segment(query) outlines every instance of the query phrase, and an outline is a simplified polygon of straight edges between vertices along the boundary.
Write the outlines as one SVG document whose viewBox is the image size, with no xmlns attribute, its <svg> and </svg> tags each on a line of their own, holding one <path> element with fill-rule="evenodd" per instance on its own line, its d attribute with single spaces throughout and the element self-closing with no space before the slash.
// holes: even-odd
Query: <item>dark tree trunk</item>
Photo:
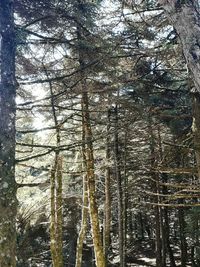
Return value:
<svg viewBox="0 0 200 267">
<path fill-rule="evenodd" d="M 155 238 L 156 246 L 156 267 L 162 267 L 162 248 L 161 239 L 160 222 L 160 210 L 158 206 L 156 206 L 155 209 L 155 226 L 156 240 Z"/>
<path fill-rule="evenodd" d="M 155 206 L 154 214 L 155 218 L 155 238 L 156 256 L 156 267 L 162 267 L 162 251 L 161 232 L 161 215 L 159 205 Z M 153 129 L 153 124 L 151 116 L 148 116 L 148 122 L 149 142 L 150 152 L 151 168 L 154 169 L 156 168 L 156 161 L 155 142 L 155 135 Z M 159 182 L 159 176 L 153 172 L 152 173 L 152 178 L 156 181 L 152 184 L 152 188 L 156 194 L 159 194 L 160 189 Z M 159 204 L 159 196 L 156 196 L 156 198 L 155 202 Z"/>
<path fill-rule="evenodd" d="M 161 208 L 163 209 L 160 209 L 161 217 L 161 224 L 162 240 L 162 267 L 166 267 L 167 253 L 167 239 L 166 224 L 164 215 L 165 211 L 165 208 Z"/>
<path fill-rule="evenodd" d="M 118 225 L 119 245 L 119 249 L 120 263 L 120 267 L 124 267 L 125 266 L 124 240 L 124 221 L 123 214 L 124 216 L 123 209 L 123 199 L 122 180 L 120 164 L 120 157 L 119 146 L 119 142 L 118 116 L 118 107 L 116 104 L 115 111 L 115 127 L 114 144 L 114 148 L 115 168 L 115 172 L 117 184 L 118 202 Z"/>
<path fill-rule="evenodd" d="M 194 142 L 195 150 L 196 162 L 198 174 L 199 180 L 200 178 L 200 95 L 199 93 L 195 93 L 194 95 L 193 93 L 193 125 L 192 129 L 194 134 Z"/>
<path fill-rule="evenodd" d="M 111 194 L 110 190 L 111 180 L 111 173 L 110 166 L 107 166 L 106 168 L 105 179 L 105 194 L 104 213 L 104 231 L 103 242 L 105 258 L 106 266 L 108 261 L 108 256 L 111 243 L 111 237 L 110 233 L 111 229 Z M 111 125 L 110 120 L 111 112 L 110 108 L 108 108 L 107 115 L 107 131 L 106 150 L 106 158 L 108 162 L 109 162 L 111 154 L 110 147 L 111 143 L 110 136 L 110 129 Z"/>
<path fill-rule="evenodd" d="M 180 235 L 180 240 L 181 256 L 181 266 L 184 267 L 186 266 L 187 258 L 187 246 L 185 234 L 185 224 L 184 211 L 183 209 L 179 209 L 178 212 L 179 225 Z M 184 201 L 180 202 L 178 203 L 184 203 L 182 202 Z"/>
<path fill-rule="evenodd" d="M 174 256 L 173 251 L 170 244 L 170 239 L 169 237 L 170 235 L 169 220 L 168 210 L 167 207 L 165 207 L 163 212 L 165 214 L 163 215 L 165 220 L 165 229 L 166 233 L 165 231 L 166 239 L 166 245 L 169 256 L 170 264 L 171 267 L 176 267 L 175 259 Z"/>
<path fill-rule="evenodd" d="M 139 212 L 139 218 L 140 230 L 140 234 L 141 240 L 144 240 L 144 226 L 142 214 L 143 213 Z"/>
<path fill-rule="evenodd" d="M 123 225 L 123 229 L 124 229 L 123 233 L 124 245 L 123 243 L 124 249 L 124 266 L 126 266 L 127 262 L 127 239 L 128 227 L 127 223 L 128 219 L 128 184 L 127 165 L 127 145 L 128 135 L 128 131 L 127 127 L 125 127 L 124 138 L 124 146 L 123 165 L 123 181 L 124 179 L 123 186 L 123 207 L 123 220 L 124 218 Z"/>
<path fill-rule="evenodd" d="M 16 264 L 16 231 L 15 227 L 16 223 L 16 213 L 17 207 L 15 173 L 15 122 L 16 110 L 15 99 L 16 91 L 15 68 L 15 38 L 14 27 L 13 8 L 11 0 L 1 0 L 0 3 L 0 215 L 0 266 L 5 267 L 14 267 Z"/>
</svg>

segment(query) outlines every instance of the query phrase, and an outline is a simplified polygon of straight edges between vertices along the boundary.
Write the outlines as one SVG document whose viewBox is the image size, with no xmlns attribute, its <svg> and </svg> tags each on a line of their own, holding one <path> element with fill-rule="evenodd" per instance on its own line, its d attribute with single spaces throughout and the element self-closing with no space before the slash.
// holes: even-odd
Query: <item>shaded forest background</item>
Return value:
<svg viewBox="0 0 200 267">
<path fill-rule="evenodd" d="M 154 0 L 136 1 L 36 0 L 15 0 L 14 7 L 16 55 L 15 59 L 17 87 L 16 104 L 16 174 L 18 206 L 17 215 L 17 267 L 73 266 L 80 267 L 129 266 L 184 267 L 189 266 L 196 267 L 200 266 L 200 207 L 199 168 L 198 155 L 200 144 L 197 133 L 199 113 L 199 94 L 191 70 L 187 68 L 185 55 L 177 31 L 170 23 L 160 5 Z M 187 0 L 175 7 L 180 12 L 182 4 L 187 6 Z M 198 63 L 199 57 L 195 49 L 194 59 Z M 5 181 L 2 188 L 7 189 Z"/>
</svg>

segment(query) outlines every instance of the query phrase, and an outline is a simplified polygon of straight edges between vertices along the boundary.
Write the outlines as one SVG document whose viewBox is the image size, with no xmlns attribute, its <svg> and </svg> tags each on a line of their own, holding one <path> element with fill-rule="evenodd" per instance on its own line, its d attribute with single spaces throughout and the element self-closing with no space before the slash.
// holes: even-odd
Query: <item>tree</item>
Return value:
<svg viewBox="0 0 200 267">
<path fill-rule="evenodd" d="M 95 257 L 98 266 L 120 262 L 120 267 L 134 262 L 139 252 L 149 252 L 156 258 L 157 266 L 166 267 L 168 258 L 171 266 L 176 266 L 178 258 L 173 252 L 174 248 L 180 252 L 182 266 L 186 265 L 190 256 L 190 251 L 186 252 L 192 243 L 191 257 L 194 263 L 198 261 L 197 250 L 199 245 L 198 216 L 191 215 L 190 208 L 193 204 L 198 206 L 199 189 L 196 175 L 192 138 L 190 132 L 192 114 L 187 70 L 177 40 L 177 32 L 169 24 L 161 7 L 155 6 L 156 0 L 136 1 L 117 1 L 109 15 L 106 9 L 96 6 L 109 1 L 66 0 L 62 1 L 46 0 L 15 0 L 17 23 L 17 76 L 20 83 L 17 100 L 22 102 L 18 104 L 17 123 L 17 180 L 17 187 L 28 186 L 40 186 L 31 192 L 42 206 L 31 203 L 29 227 L 18 228 L 18 243 L 21 250 L 27 247 L 19 256 L 19 265 L 30 260 L 39 266 L 44 258 L 49 265 L 52 260 L 54 266 L 75 265 L 75 252 L 77 247 L 76 265 L 79 267 Z M 35 217 L 39 217 L 39 211 L 45 214 L 46 221 L 37 220 L 41 230 L 47 229 L 46 224 L 51 215 L 51 235 L 33 234 L 35 242 L 30 242 L 33 232 L 38 230 Z M 198 92 L 194 93 L 194 122 L 198 125 L 199 115 Z M 176 10 L 179 16 L 183 6 L 188 8 L 191 2 L 183 1 L 176 1 Z M 25 206 L 27 202 L 20 187 L 19 200 Z M 44 118 L 40 128 L 34 125 L 37 118 Z M 34 89 L 41 90 L 45 96 L 35 96 Z M 83 195 L 82 208 L 82 222 L 80 222 L 80 212 L 81 194 Z M 92 238 L 96 255 L 92 254 Z M 191 238 L 195 225 L 195 238 Z M 190 223 L 192 229 L 185 233 Z M 91 228 L 87 226 L 89 215 Z M 173 5 L 175 1 L 164 1 Z M 43 181 L 48 183 L 42 188 Z M 102 12 L 102 19 L 97 15 Z M 196 144 L 196 152 L 198 147 L 198 138 Z M 51 193 L 51 208 L 49 199 Z M 77 241 L 78 228 L 80 232 Z"/>
<path fill-rule="evenodd" d="M 199 110 L 200 102 L 200 79 L 199 75 L 200 71 L 200 27 L 199 2 L 198 0 L 189 0 L 183 1 L 175 0 L 159 0 L 158 2 L 161 4 L 165 11 L 168 19 L 175 29 L 180 39 L 181 44 L 184 56 L 191 76 L 194 82 L 194 85 L 191 85 L 191 91 L 194 95 L 193 100 L 193 113 L 194 117 L 193 122 L 193 127 L 196 158 L 197 168 L 199 177 L 200 179 L 200 119 L 199 121 L 200 113 L 200 108 Z"/>
<path fill-rule="evenodd" d="M 15 52 L 16 48 L 13 11 L 13 1 L 2 0 L 0 3 L 0 77 L 0 160 L 1 164 L 0 169 L 0 211 L 1 215 L 0 220 L 0 266 L 9 267 L 15 267 L 16 263 L 16 222 L 17 204 L 16 193 L 15 170 L 15 121 L 16 111 L 15 98 L 16 92 L 15 65 Z"/>
</svg>

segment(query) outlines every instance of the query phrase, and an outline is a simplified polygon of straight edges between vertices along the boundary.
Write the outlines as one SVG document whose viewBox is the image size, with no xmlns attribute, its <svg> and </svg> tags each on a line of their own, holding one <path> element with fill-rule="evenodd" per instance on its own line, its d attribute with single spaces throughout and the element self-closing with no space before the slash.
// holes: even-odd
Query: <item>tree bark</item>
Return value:
<svg viewBox="0 0 200 267">
<path fill-rule="evenodd" d="M 124 220 L 123 223 L 124 232 L 123 230 L 124 248 L 124 266 L 126 266 L 127 262 L 127 242 L 128 224 L 127 225 L 128 217 L 128 184 L 127 165 L 127 150 L 128 134 L 128 130 L 126 126 L 125 125 L 124 140 L 124 146 L 123 165 L 123 174 L 124 178 L 123 189 L 123 216 Z"/>
<path fill-rule="evenodd" d="M 156 267 L 162 267 L 162 261 L 163 263 L 162 255 L 162 251 L 161 232 L 161 216 L 160 207 L 158 206 L 156 206 L 154 211 L 155 221 L 155 237 L 156 257 Z M 150 143 L 149 141 L 150 153 L 151 165 L 151 169 L 154 169 L 156 166 L 156 162 L 155 139 L 155 135 L 153 129 L 153 125 L 151 116 L 152 115 L 148 116 L 148 127 L 149 135 Z M 151 186 L 154 188 L 154 192 L 157 194 L 159 194 L 160 193 L 159 178 L 158 174 L 156 174 L 152 173 L 153 177 L 155 180 L 156 182 Z M 159 197 L 156 197 L 156 203 L 159 203 Z"/>
<path fill-rule="evenodd" d="M 83 177 L 83 193 L 82 210 L 81 229 L 80 229 L 78 238 L 77 242 L 76 255 L 76 260 L 75 267 L 80 267 L 82 266 L 83 250 L 83 244 L 86 233 L 87 227 L 88 208 L 88 184 L 87 175 L 86 173 Z M 82 132 L 82 150 L 83 166 L 83 170 L 86 171 L 86 155 L 85 136 L 85 130 L 83 127 Z M 84 123 L 84 117 L 82 113 L 82 126 Z"/>
<path fill-rule="evenodd" d="M 192 129 L 194 136 L 194 141 L 195 153 L 197 169 L 199 179 L 200 181 L 200 95 L 199 93 L 195 93 L 194 95 L 193 93 L 193 122 Z"/>
<path fill-rule="evenodd" d="M 88 200 L 87 183 L 87 178 L 86 174 L 83 179 L 83 196 L 82 211 L 81 228 L 79 232 L 78 241 L 77 239 L 76 257 L 76 262 L 75 267 L 80 267 L 82 266 L 83 248 L 83 244 L 87 228 L 87 224 L 88 208 Z"/>
<path fill-rule="evenodd" d="M 114 150 L 115 168 L 115 172 L 117 184 L 118 204 L 118 225 L 119 245 L 119 249 L 120 263 L 120 267 L 124 267 L 125 265 L 125 258 L 124 239 L 124 221 L 123 202 L 123 198 L 122 179 L 120 161 L 119 141 L 118 116 L 118 105 L 116 105 L 115 108 L 115 125 L 114 144 Z"/>
<path fill-rule="evenodd" d="M 0 3 L 0 215 L 0 266 L 5 267 L 16 267 L 16 228 L 15 230 L 16 222 L 17 204 L 16 193 L 15 170 L 15 128 L 16 106 L 15 101 L 16 91 L 15 68 L 15 52 L 16 48 L 15 41 L 14 23 L 13 10 L 13 1 L 9 0 L 1 0 Z"/>
<path fill-rule="evenodd" d="M 88 104 L 89 103 L 88 98 L 88 94 L 86 88 L 86 82 L 85 79 L 82 83 L 82 105 L 83 123 L 82 127 L 83 127 L 85 133 L 86 153 L 86 168 L 88 184 L 88 196 L 89 210 L 92 233 L 94 248 L 96 264 L 97 267 L 105 267 L 105 261 L 101 239 L 101 237 L 99 223 L 98 208 L 96 198 L 95 180 L 94 163 L 93 146 L 92 141 L 93 137 L 91 127 L 90 120 L 90 116 Z"/>
<path fill-rule="evenodd" d="M 57 153 L 55 156 L 55 162 L 51 172 L 51 221 L 50 228 L 51 248 L 51 252 L 53 267 L 63 267 L 63 245 L 62 236 L 63 238 L 62 231 L 63 225 L 62 204 L 62 159 Z"/>
<path fill-rule="evenodd" d="M 199 5 L 198 0 L 186 0 L 182 1 L 178 0 L 157 0 L 162 6 L 165 11 L 169 21 L 174 27 L 179 36 L 187 65 L 194 79 L 194 83 L 197 91 L 200 93 L 200 74 L 199 76 L 200 70 L 200 20 Z"/>
<path fill-rule="evenodd" d="M 52 261 L 53 267 L 63 267 L 63 211 L 62 206 L 63 202 L 62 193 L 62 157 L 58 148 L 55 152 L 55 156 L 54 163 L 53 167 L 51 171 L 50 183 L 51 193 L 51 212 L 50 235 L 50 242 Z M 50 90 L 52 111 L 54 122 L 56 130 L 56 145 L 59 149 L 61 140 L 60 131 L 60 127 L 58 122 L 57 117 L 54 100 L 53 88 L 51 82 L 49 82 L 49 86 Z M 45 68 L 45 70 L 48 79 L 48 74 Z"/>
<path fill-rule="evenodd" d="M 82 119 L 82 132 L 84 133 L 85 141 L 84 139 L 85 147 L 85 156 L 84 154 L 85 159 L 87 180 L 88 196 L 89 214 L 92 232 L 92 236 L 94 248 L 95 260 L 97 267 L 105 267 L 105 260 L 99 223 L 98 208 L 96 195 L 95 178 L 94 154 L 93 147 L 93 136 L 91 124 L 89 105 L 89 100 L 87 84 L 85 73 L 84 69 L 86 64 L 85 62 L 87 59 L 81 46 L 81 42 L 87 42 L 84 31 L 80 25 L 77 25 L 77 39 L 79 42 L 79 50 L 77 51 L 79 59 L 79 64 L 81 69 L 80 73 L 81 83 L 81 97 Z M 81 1 L 79 0 L 77 6 L 80 16 L 85 16 L 84 11 L 82 8 Z"/>
<path fill-rule="evenodd" d="M 111 236 L 110 237 L 111 225 L 111 195 L 110 188 L 111 172 L 109 164 L 106 168 L 105 179 L 105 194 L 104 213 L 104 227 L 103 246 L 104 248 L 105 262 L 107 266 L 110 244 Z M 109 162 L 111 154 L 110 147 L 111 143 L 110 138 L 110 120 L 111 112 L 110 108 L 108 108 L 107 115 L 107 130 L 106 149 L 106 160 Z"/>
<path fill-rule="evenodd" d="M 200 113 L 199 103 L 200 93 L 200 48 L 200 19 L 199 4 L 198 0 L 186 0 L 182 1 L 178 0 L 158 0 L 158 3 L 160 3 L 165 11 L 166 14 L 169 21 L 174 27 L 179 37 L 184 55 L 188 68 L 193 80 L 195 88 L 191 91 L 196 94 L 194 94 L 194 99 L 193 105 L 195 108 L 194 110 L 193 125 L 192 129 L 194 133 L 194 138 L 196 159 L 198 171 L 198 176 L 200 181 L 200 134 L 200 125 L 199 121 Z"/>
<path fill-rule="evenodd" d="M 185 224 L 184 211 L 183 209 L 179 209 L 178 212 L 179 226 L 180 236 L 180 240 L 181 256 L 181 265 L 182 267 L 186 267 L 187 261 L 187 244 L 185 234 Z M 181 203 L 182 202 L 183 204 L 183 201 L 179 202 Z"/>
</svg>

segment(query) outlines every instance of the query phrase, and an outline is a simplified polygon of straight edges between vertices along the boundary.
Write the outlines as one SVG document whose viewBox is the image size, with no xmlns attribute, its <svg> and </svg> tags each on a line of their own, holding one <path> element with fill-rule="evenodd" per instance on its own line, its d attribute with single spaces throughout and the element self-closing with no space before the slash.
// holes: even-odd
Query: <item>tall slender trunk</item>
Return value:
<svg viewBox="0 0 200 267">
<path fill-rule="evenodd" d="M 169 239 L 170 234 L 169 221 L 168 212 L 168 208 L 166 207 L 162 207 L 161 211 L 161 215 L 162 221 L 161 219 L 162 238 L 162 263 L 163 267 L 165 267 L 167 263 L 166 262 L 167 258 L 166 257 L 168 252 L 171 267 L 176 267 L 175 259 L 174 258 L 173 251 L 170 245 L 170 237 Z M 158 134 L 159 152 L 160 162 L 163 162 L 163 153 L 162 142 L 160 125 L 158 125 Z M 167 174 L 162 174 L 162 181 L 164 184 L 168 182 L 168 178 Z M 164 187 L 163 185 L 162 190 L 163 195 L 167 195 L 168 193 L 168 189 L 165 185 Z"/>
<path fill-rule="evenodd" d="M 165 217 L 165 207 L 161 207 L 163 208 L 160 208 L 161 219 L 161 223 L 162 241 L 162 267 L 166 267 L 167 253 L 167 238 L 166 226 L 167 228 Z M 163 161 L 163 151 L 162 146 L 161 129 L 159 124 L 158 126 L 158 141 L 159 159 L 160 163 L 164 162 Z M 167 190 L 167 188 L 165 187 L 162 188 L 162 193 L 165 194 L 165 190 Z M 162 177 L 162 182 L 164 180 L 165 176 L 163 174 Z"/>
<path fill-rule="evenodd" d="M 178 212 L 179 225 L 180 239 L 181 256 L 181 267 L 186 267 L 187 259 L 187 246 L 185 234 L 185 224 L 184 211 L 183 209 L 179 209 Z M 179 201 L 179 203 L 183 203 L 183 201 Z"/>
<path fill-rule="evenodd" d="M 13 1 L 9 0 L 1 0 L 0 3 L 0 215 L 0 266 L 5 267 L 16 267 L 16 222 L 17 204 L 16 193 L 15 170 L 15 126 L 16 108 L 15 101 L 16 91 L 15 68 L 15 52 L 16 48 L 15 41 L 13 7 Z"/>
<path fill-rule="evenodd" d="M 124 141 L 124 148 L 123 165 L 123 174 L 124 178 L 123 193 L 123 217 L 124 221 L 123 224 L 124 232 L 123 230 L 124 248 L 124 266 L 126 266 L 127 260 L 127 239 L 128 223 L 127 225 L 128 217 L 128 183 L 127 166 L 127 149 L 128 131 L 126 127 L 125 126 Z"/>
<path fill-rule="evenodd" d="M 200 182 L 200 95 L 199 93 L 195 93 L 194 95 L 193 93 L 193 121 L 192 128 L 194 135 L 194 141 L 195 153 L 197 169 L 198 173 L 199 180 Z"/>
<path fill-rule="evenodd" d="M 165 207 L 164 207 L 160 209 L 161 215 L 161 225 L 162 241 L 162 267 L 166 267 L 167 253 L 167 239 L 166 226 L 164 214 L 165 210 L 164 211 Z"/>
<path fill-rule="evenodd" d="M 162 267 L 166 267 L 167 265 L 167 240 L 166 225 L 165 217 L 164 215 L 165 211 L 165 207 L 162 207 L 164 208 L 160 209 L 162 221 L 161 219 L 161 224 L 162 240 Z"/>
<path fill-rule="evenodd" d="M 114 150 L 115 168 L 115 172 L 117 183 L 118 203 L 118 225 L 119 245 L 119 249 L 120 263 L 120 267 L 124 267 L 125 266 L 124 255 L 124 221 L 123 214 L 124 216 L 123 209 L 123 197 L 122 180 L 120 162 L 120 157 L 119 144 L 119 140 L 118 115 L 118 105 L 116 105 L 115 110 L 115 125 L 114 144 Z"/>
<path fill-rule="evenodd" d="M 104 213 L 104 230 L 103 243 L 105 258 L 106 266 L 108 261 L 108 256 L 111 243 L 110 245 L 110 243 L 111 235 L 110 237 L 111 225 L 111 192 L 110 188 L 111 172 L 109 164 L 106 168 L 105 179 L 105 194 Z M 107 115 L 107 129 L 106 148 L 106 158 L 109 163 L 111 155 L 110 151 L 110 147 L 111 143 L 110 138 L 110 120 L 111 112 L 110 108 L 108 108 Z"/>
<path fill-rule="evenodd" d="M 51 195 L 51 211 L 50 234 L 50 242 L 52 261 L 53 267 L 63 267 L 63 211 L 62 206 L 63 202 L 62 193 L 62 158 L 60 154 L 59 147 L 61 142 L 60 129 L 59 123 L 57 119 L 56 111 L 55 107 L 53 89 L 51 82 L 49 82 L 49 85 L 51 97 L 51 102 L 52 112 L 56 129 L 56 143 L 57 149 L 55 153 L 54 164 L 51 171 L 50 181 Z M 48 78 L 48 73 L 44 66 L 44 68 Z"/>
<path fill-rule="evenodd" d="M 161 215 L 159 206 L 155 206 L 154 210 L 155 222 L 155 237 L 156 257 L 156 267 L 162 267 L 162 251 L 161 232 Z M 155 169 L 156 165 L 156 161 L 155 140 L 155 136 L 153 130 L 153 124 L 152 119 L 150 114 L 148 117 L 148 127 L 150 142 L 150 154 L 151 168 L 154 169 Z M 155 181 L 156 182 L 152 185 L 155 189 L 154 190 L 156 194 L 159 194 L 160 190 L 159 183 L 159 178 L 158 174 L 154 174 L 154 171 L 153 174 L 152 174 Z M 159 203 L 159 198 L 157 195 L 156 200 L 156 202 Z"/>
<path fill-rule="evenodd" d="M 80 229 L 78 238 L 77 242 L 76 255 L 76 262 L 75 267 L 80 267 L 82 266 L 83 248 L 83 244 L 86 233 L 87 227 L 88 206 L 88 185 L 87 174 L 84 174 L 83 179 L 83 191 L 82 210 L 81 229 Z M 85 134 L 85 130 L 83 127 L 82 132 L 82 149 L 83 167 L 83 171 L 86 171 L 86 153 Z M 82 120 L 84 119 L 83 113 L 82 115 Z M 82 121 L 82 125 L 84 124 L 84 121 Z"/>
<path fill-rule="evenodd" d="M 56 195 L 57 197 L 56 202 L 57 220 L 57 242 L 58 260 L 58 267 L 63 267 L 63 206 L 62 189 L 63 191 L 62 184 L 62 178 L 63 180 L 62 173 L 63 169 L 62 162 L 62 158 L 59 154 L 57 169 L 57 173 L 56 177 L 57 181 L 56 186 Z"/>
<path fill-rule="evenodd" d="M 162 267 L 162 247 L 161 238 L 160 221 L 160 210 L 158 206 L 155 207 L 155 213 L 154 211 L 155 217 L 155 228 L 156 240 L 155 238 L 156 244 L 156 267 Z"/>
<path fill-rule="evenodd" d="M 63 245 L 62 236 L 63 238 L 62 231 L 63 224 L 62 207 L 62 159 L 57 153 L 55 156 L 55 160 L 54 165 L 51 171 L 50 184 L 51 182 L 51 216 L 50 231 L 50 235 L 51 241 L 50 239 L 51 251 L 52 261 L 53 267 L 63 267 Z"/>
<path fill-rule="evenodd" d="M 87 183 L 87 177 L 88 176 L 84 175 L 83 182 L 83 196 L 82 211 L 81 228 L 79 232 L 78 241 L 77 239 L 76 257 L 76 262 L 75 267 L 80 267 L 82 266 L 83 248 L 83 244 L 86 233 L 87 227 L 88 206 L 88 200 Z"/>
<path fill-rule="evenodd" d="M 85 155 L 86 169 L 87 181 L 88 195 L 89 213 L 92 232 L 92 236 L 93 240 L 94 250 L 96 265 L 98 267 L 105 267 L 105 260 L 99 223 L 98 208 L 96 195 L 95 180 L 94 160 L 93 141 L 93 136 L 92 132 L 90 115 L 89 106 L 89 100 L 87 88 L 87 83 L 84 69 L 85 67 L 85 55 L 83 49 L 82 51 L 81 43 L 86 41 L 84 31 L 80 25 L 77 25 L 77 38 L 80 44 L 78 52 L 79 64 L 81 69 L 80 73 L 81 81 L 81 96 L 82 118 L 82 131 L 84 132 L 85 138 L 84 142 L 85 144 Z M 78 9 L 80 16 L 84 15 L 82 7 L 80 0 L 78 0 Z"/>
<path fill-rule="evenodd" d="M 97 267 L 104 267 L 105 265 L 105 261 L 101 239 L 100 229 L 99 225 L 98 208 L 96 198 L 95 178 L 94 165 L 93 145 L 92 141 L 93 137 L 91 127 L 90 120 L 90 116 L 88 103 L 89 103 L 87 90 L 86 86 L 86 82 L 85 79 L 82 83 L 82 105 L 83 123 L 82 127 L 83 127 L 85 133 L 86 153 L 86 168 L 88 184 L 88 196 L 89 210 L 93 241 L 94 246 L 95 258 Z"/>
</svg>

